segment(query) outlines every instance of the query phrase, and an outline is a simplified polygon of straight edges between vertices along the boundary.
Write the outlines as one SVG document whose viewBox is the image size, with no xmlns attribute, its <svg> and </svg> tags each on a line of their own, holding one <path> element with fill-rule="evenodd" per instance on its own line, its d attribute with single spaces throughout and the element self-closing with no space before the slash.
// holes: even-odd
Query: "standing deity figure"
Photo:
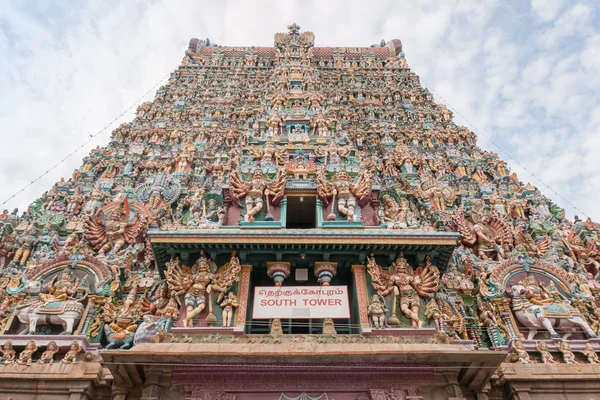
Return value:
<svg viewBox="0 0 600 400">
<path fill-rule="evenodd" d="M 375 262 L 373 257 L 370 258 L 367 268 L 372 279 L 372 284 L 378 295 L 383 296 L 393 293 L 394 298 L 393 303 L 392 318 L 396 318 L 396 300 L 399 296 L 400 309 L 403 314 L 412 321 L 412 327 L 422 328 L 423 322 L 419 317 L 421 298 L 432 298 L 439 288 L 439 270 L 428 262 L 424 268 L 420 268 L 414 273 L 401 252 L 397 258 L 387 271 L 382 270 Z M 391 317 L 389 323 L 393 325 Z"/>
<path fill-rule="evenodd" d="M 236 295 L 232 292 L 228 292 L 227 296 L 220 302 L 220 305 L 223 309 L 222 313 L 223 323 L 223 327 L 231 327 L 233 323 L 233 313 L 235 308 L 239 307 L 239 302 Z"/>
<path fill-rule="evenodd" d="M 584 349 L 581 353 L 588 359 L 589 363 L 594 364 L 600 364 L 600 359 L 597 354 L 595 350 L 590 342 L 589 342 L 585 344 Z"/>
<path fill-rule="evenodd" d="M 462 209 L 457 209 L 455 213 L 455 221 L 457 229 L 461 236 L 462 243 L 467 247 L 475 247 L 477 256 L 483 260 L 499 260 L 503 258 L 505 251 L 510 251 L 513 244 L 513 231 L 512 227 L 506 220 L 493 216 L 483 216 L 474 224 L 466 220 Z"/>
<path fill-rule="evenodd" d="M 273 196 L 275 200 L 282 198 L 285 190 L 286 178 L 286 172 L 281 168 L 279 168 L 275 179 L 269 182 L 260 168 L 256 168 L 253 173 L 250 182 L 244 181 L 239 171 L 237 170 L 232 171 L 229 177 L 230 190 L 233 196 L 241 200 L 244 199 L 245 203 L 246 211 L 244 218 L 246 222 L 254 222 L 255 216 L 262 210 L 265 196 L 267 200 L 267 211 L 269 214 L 269 196 Z"/>
<path fill-rule="evenodd" d="M 371 299 L 367 311 L 368 315 L 371 317 L 371 321 L 374 328 L 378 329 L 382 329 L 386 327 L 387 323 L 386 318 L 386 314 L 388 310 L 384 301 L 380 295 L 374 294 Z"/>
<path fill-rule="evenodd" d="M 337 209 L 342 216 L 346 216 L 348 221 L 356 221 L 355 209 L 357 204 L 357 200 L 363 199 L 371 190 L 371 173 L 367 171 L 363 171 L 355 182 L 352 182 L 347 172 L 343 169 L 337 172 L 334 176 L 331 182 L 327 181 L 324 170 L 321 167 L 317 172 L 317 190 L 319 197 L 324 198 L 333 196 L 332 202 L 335 206 L 336 202 L 335 200 L 337 195 Z M 328 219 L 335 219 L 333 212 Z"/>
<path fill-rule="evenodd" d="M 120 251 L 126 244 L 131 245 L 137 243 L 138 236 L 143 230 L 146 220 L 145 216 L 136 213 L 130 222 L 130 208 L 127 199 L 124 199 L 120 205 L 113 209 L 106 219 L 102 210 L 86 220 L 84 228 L 84 237 L 90 244 L 93 249 L 97 251 L 99 256 L 104 256 L 111 250 L 114 255 L 118 255 Z"/>
<path fill-rule="evenodd" d="M 4 269 L 7 263 L 13 255 L 16 243 L 16 231 L 9 233 L 4 225 L 0 229 L 0 270 Z"/>
<path fill-rule="evenodd" d="M 213 277 L 213 272 L 215 268 L 213 263 L 202 254 L 192 269 L 184 265 L 180 266 L 179 259 L 177 258 L 167 263 L 167 270 L 165 274 L 170 290 L 176 293 L 178 296 L 183 294 L 186 308 L 186 316 L 183 322 L 185 327 L 191 327 L 193 324 L 193 319 L 205 309 L 207 300 L 205 294 L 210 293 L 211 289 L 210 283 Z"/>
<path fill-rule="evenodd" d="M 38 232 L 35 226 L 31 225 L 22 235 L 16 237 L 16 242 L 18 247 L 14 255 L 13 259 L 13 263 L 19 265 L 25 265 L 27 262 L 31 254 L 35 249 L 38 244 L 37 234 Z"/>
<path fill-rule="evenodd" d="M 204 311 L 208 302 L 209 312 L 212 313 L 212 302 L 210 302 L 206 295 L 214 291 L 221 292 L 216 302 L 221 302 L 224 295 L 234 282 L 239 281 L 239 277 L 241 270 L 241 266 L 234 250 L 230 261 L 217 270 L 216 264 L 208 259 L 203 252 L 191 269 L 184 265 L 180 265 L 179 259 L 177 258 L 167 263 L 167 270 L 165 274 L 168 284 L 170 290 L 178 296 L 183 295 L 186 308 L 186 316 L 183 322 L 184 327 L 192 327 L 194 319 Z"/>
</svg>

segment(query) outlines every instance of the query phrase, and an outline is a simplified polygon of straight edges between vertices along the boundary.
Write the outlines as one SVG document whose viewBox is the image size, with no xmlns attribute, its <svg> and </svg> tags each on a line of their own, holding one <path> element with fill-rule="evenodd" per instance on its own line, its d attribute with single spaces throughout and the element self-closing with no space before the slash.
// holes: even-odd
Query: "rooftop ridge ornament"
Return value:
<svg viewBox="0 0 600 400">
<path fill-rule="evenodd" d="M 300 26 L 294 23 L 288 27 L 288 33 L 276 33 L 274 37 L 274 46 L 279 49 L 283 51 L 283 48 L 290 47 L 297 50 L 301 49 L 305 52 L 310 48 L 314 47 L 314 33 L 307 31 L 300 33 Z"/>
</svg>

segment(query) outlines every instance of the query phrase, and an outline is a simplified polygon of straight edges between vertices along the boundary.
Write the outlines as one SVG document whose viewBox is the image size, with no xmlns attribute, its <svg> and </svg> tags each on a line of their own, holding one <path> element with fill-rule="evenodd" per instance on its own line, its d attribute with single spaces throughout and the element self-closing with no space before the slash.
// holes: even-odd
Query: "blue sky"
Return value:
<svg viewBox="0 0 600 400">
<path fill-rule="evenodd" d="M 408 63 L 432 91 L 505 151 L 501 151 L 477 131 L 481 148 L 497 152 L 525 183 L 530 181 L 572 215 L 584 213 L 600 221 L 600 207 L 595 206 L 600 187 L 600 4 L 597 0 L 435 1 L 251 1 L 87 1 L 0 1 L 0 121 L 3 152 L 0 161 L 0 204 L 62 159 L 123 112 L 178 65 L 191 37 L 205 38 L 222 45 L 272 45 L 274 32 L 283 32 L 292 21 L 315 33 L 316 46 L 365 46 L 396 38 L 402 40 Z M 92 147 L 108 143 L 110 132 L 120 123 L 133 119 L 132 109 L 65 162 L 0 208 L 24 208 L 63 176 L 67 179 Z M 579 209 L 574 208 L 522 168 L 521 164 Z M 459 117 L 457 122 L 474 128 Z"/>
</svg>

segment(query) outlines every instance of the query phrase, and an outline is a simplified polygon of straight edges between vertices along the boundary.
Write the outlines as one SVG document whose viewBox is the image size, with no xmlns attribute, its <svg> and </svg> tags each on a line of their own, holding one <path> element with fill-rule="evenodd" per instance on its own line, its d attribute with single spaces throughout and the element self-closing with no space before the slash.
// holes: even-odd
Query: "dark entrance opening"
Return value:
<svg viewBox="0 0 600 400">
<path fill-rule="evenodd" d="M 300 195 L 298 196 L 288 196 L 287 201 L 286 228 L 295 229 L 309 229 L 316 228 L 317 221 L 316 220 L 316 196 L 312 195 Z"/>
</svg>

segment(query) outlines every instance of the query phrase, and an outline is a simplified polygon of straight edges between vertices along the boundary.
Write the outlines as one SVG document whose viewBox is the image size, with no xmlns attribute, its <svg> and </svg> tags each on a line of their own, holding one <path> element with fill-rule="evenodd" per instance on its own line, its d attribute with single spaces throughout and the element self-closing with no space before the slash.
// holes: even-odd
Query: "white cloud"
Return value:
<svg viewBox="0 0 600 400">
<path fill-rule="evenodd" d="M 531 0 L 531 6 L 537 18 L 544 22 L 550 21 L 554 19 L 563 6 L 564 2 L 563 0 Z"/>
</svg>

